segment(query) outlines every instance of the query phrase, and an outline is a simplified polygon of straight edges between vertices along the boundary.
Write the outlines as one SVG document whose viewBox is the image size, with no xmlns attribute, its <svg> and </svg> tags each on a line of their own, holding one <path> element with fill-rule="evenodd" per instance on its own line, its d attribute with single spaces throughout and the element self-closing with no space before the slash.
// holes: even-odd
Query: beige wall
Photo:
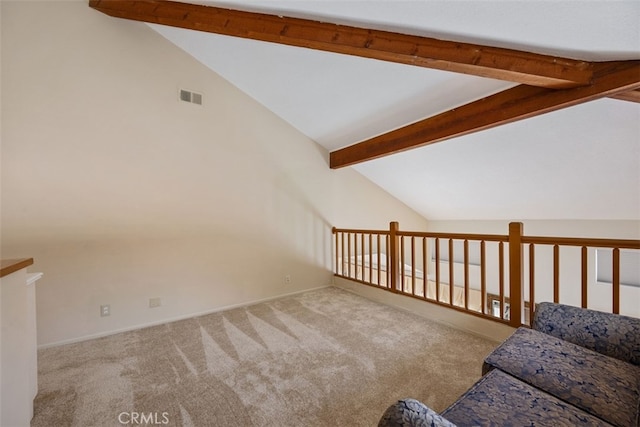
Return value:
<svg viewBox="0 0 640 427">
<path fill-rule="evenodd" d="M 38 344 L 43 346 L 90 337 L 326 285 L 331 282 L 331 226 L 384 228 L 394 219 L 413 229 L 425 229 L 426 221 L 351 169 L 332 171 L 326 166 L 329 153 L 141 23 L 113 19 L 89 8 L 85 2 L 2 2 L 2 206 L 2 258 L 33 256 L 36 264 L 30 270 L 46 273 L 37 285 Z M 204 105 L 200 107 L 177 101 L 179 87 L 203 93 Z M 111 304 L 110 317 L 99 317 L 100 304 Z M 148 299 L 162 297 L 162 307 L 149 309 Z"/>
</svg>

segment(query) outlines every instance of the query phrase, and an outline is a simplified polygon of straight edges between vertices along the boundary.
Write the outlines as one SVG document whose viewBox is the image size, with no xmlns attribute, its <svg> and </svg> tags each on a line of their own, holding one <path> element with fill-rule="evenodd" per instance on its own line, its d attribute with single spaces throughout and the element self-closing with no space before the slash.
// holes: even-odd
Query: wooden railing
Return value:
<svg viewBox="0 0 640 427">
<path fill-rule="evenodd" d="M 335 263 L 334 272 L 337 276 L 448 307 L 460 311 L 514 326 L 530 323 L 536 302 L 553 301 L 619 313 L 621 294 L 620 267 L 620 250 L 630 250 L 640 254 L 640 240 L 546 237 L 524 236 L 522 223 L 510 223 L 507 235 L 447 233 L 401 231 L 397 222 L 391 222 L 388 230 L 333 229 Z M 599 283 L 593 269 L 596 249 L 612 250 L 611 283 Z M 603 290 L 611 286 L 609 307 L 603 307 Z M 640 302 L 640 287 L 629 286 L 629 293 Z M 577 263 L 575 254 L 567 252 L 561 259 L 561 251 L 569 251 L 573 249 L 580 251 Z M 595 295 L 596 308 L 589 301 L 590 293 Z M 544 254 L 545 248 L 551 248 L 551 255 Z M 579 277 L 579 284 L 575 284 L 571 277 Z"/>
</svg>

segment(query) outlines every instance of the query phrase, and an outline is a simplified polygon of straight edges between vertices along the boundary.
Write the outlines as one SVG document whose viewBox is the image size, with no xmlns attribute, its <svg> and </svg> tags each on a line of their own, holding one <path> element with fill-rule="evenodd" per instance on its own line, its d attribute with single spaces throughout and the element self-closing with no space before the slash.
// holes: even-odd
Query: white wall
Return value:
<svg viewBox="0 0 640 427">
<path fill-rule="evenodd" d="M 23 268 L 0 278 L 0 343 L 0 424 L 4 426 L 21 426 L 28 425 L 33 415 L 33 401 L 38 391 L 37 378 L 37 352 L 35 306 L 35 283 L 42 274 L 25 274 L 27 269 Z"/>
<path fill-rule="evenodd" d="M 143 24 L 111 18 L 89 8 L 85 2 L 2 2 L 2 207 L 2 258 L 35 257 L 33 269 L 46 273 L 37 286 L 38 339 L 41 346 L 81 339 L 330 284 L 331 280 L 331 226 L 385 228 L 395 219 L 411 229 L 425 229 L 425 220 L 351 169 L 330 171 L 327 152 Z M 204 94 L 203 107 L 177 101 L 179 87 Z M 162 307 L 148 309 L 148 298 L 162 297 Z M 111 304 L 110 317 L 99 317 L 99 305 Z"/>
</svg>

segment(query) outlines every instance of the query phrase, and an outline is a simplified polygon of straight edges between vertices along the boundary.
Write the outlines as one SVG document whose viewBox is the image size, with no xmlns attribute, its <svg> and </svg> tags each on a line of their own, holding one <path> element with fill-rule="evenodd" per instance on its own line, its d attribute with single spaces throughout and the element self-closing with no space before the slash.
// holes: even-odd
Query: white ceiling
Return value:
<svg viewBox="0 0 640 427">
<path fill-rule="evenodd" d="M 361 164 L 352 167 L 429 219 L 640 219 L 640 104 L 610 99 L 605 99 Z M 161 26 L 150 26 L 324 147 L 332 151 L 513 86 L 511 83 L 478 77 Z M 260 1 L 237 0 L 224 2 L 198 2 L 218 6 L 290 16 L 515 49 L 593 61 L 606 60 L 640 59 L 640 1 L 364 1 L 306 1 L 302 0 Z"/>
</svg>

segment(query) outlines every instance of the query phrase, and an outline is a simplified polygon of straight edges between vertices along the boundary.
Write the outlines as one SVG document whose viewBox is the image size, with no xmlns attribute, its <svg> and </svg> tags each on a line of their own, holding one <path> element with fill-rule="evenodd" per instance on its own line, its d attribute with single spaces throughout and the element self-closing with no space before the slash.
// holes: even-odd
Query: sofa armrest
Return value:
<svg viewBox="0 0 640 427">
<path fill-rule="evenodd" d="M 555 303 L 544 302 L 537 304 L 531 328 L 608 356 L 640 366 L 640 319 Z"/>
<path fill-rule="evenodd" d="M 456 427 L 456 426 L 422 403 L 414 399 L 402 399 L 389 407 L 385 412 L 379 422 L 378 427 Z"/>
</svg>

